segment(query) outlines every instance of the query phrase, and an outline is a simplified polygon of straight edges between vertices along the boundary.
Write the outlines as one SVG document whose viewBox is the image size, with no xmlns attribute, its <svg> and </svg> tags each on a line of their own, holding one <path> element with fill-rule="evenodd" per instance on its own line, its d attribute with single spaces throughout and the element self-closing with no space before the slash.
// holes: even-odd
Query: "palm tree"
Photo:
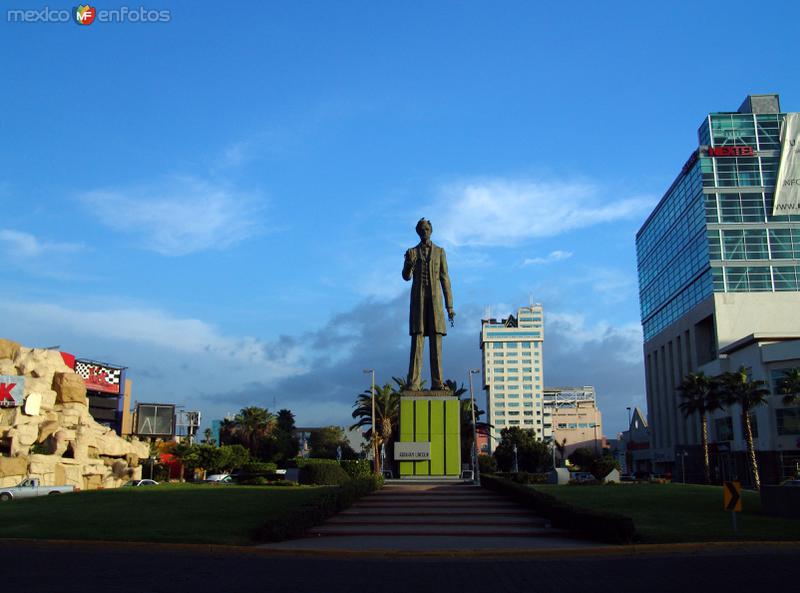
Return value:
<svg viewBox="0 0 800 593">
<path fill-rule="evenodd" d="M 686 419 L 695 413 L 699 414 L 701 433 L 701 447 L 703 452 L 704 474 L 705 483 L 710 485 L 710 470 L 708 446 L 708 430 L 707 413 L 721 408 L 718 385 L 714 378 L 701 373 L 689 373 L 682 381 L 677 388 L 683 401 L 678 405 Z"/>
<path fill-rule="evenodd" d="M 248 449 L 252 456 L 256 456 L 261 442 L 266 437 L 270 435 L 276 425 L 276 417 L 267 409 L 253 406 L 242 409 L 226 427 L 232 437 L 231 440 L 236 440 Z"/>
<path fill-rule="evenodd" d="M 765 386 L 765 382 L 760 380 L 749 380 L 746 367 L 742 366 L 736 371 L 723 373 L 719 378 L 721 396 L 724 403 L 729 405 L 738 404 L 741 410 L 741 418 L 745 437 L 750 468 L 753 475 L 755 489 L 760 491 L 760 479 L 754 447 L 750 411 L 761 405 L 766 403 L 766 398 L 770 392 Z"/>
<path fill-rule="evenodd" d="M 467 390 L 463 385 L 459 388 L 454 380 L 447 380 L 445 383 L 446 387 L 452 391 L 455 396 L 459 397 L 460 409 L 460 425 L 462 449 L 462 459 L 468 459 L 472 458 L 473 446 L 472 404 L 471 398 L 467 397 L 461 399 L 462 395 L 466 394 Z M 478 407 L 476 402 L 475 413 L 475 418 L 477 423 L 485 412 Z"/>
<path fill-rule="evenodd" d="M 201 443 L 212 445 L 212 446 L 216 445 L 216 441 L 213 437 L 213 433 L 212 429 L 207 427 L 204 431 L 204 437 Z"/>
<path fill-rule="evenodd" d="M 782 402 L 787 405 L 800 404 L 800 367 L 797 367 L 784 372 L 784 377 L 779 380 L 777 385 L 778 393 L 784 395 Z"/>
<path fill-rule="evenodd" d="M 295 428 L 295 415 L 288 409 L 282 409 L 278 411 L 277 418 L 277 427 L 287 433 L 292 433 Z"/>
<path fill-rule="evenodd" d="M 369 427 L 363 435 L 372 443 L 373 453 L 377 458 L 379 471 L 381 467 L 378 452 L 381 446 L 389 444 L 396 433 L 399 420 L 400 400 L 398 388 L 390 383 L 386 383 L 382 386 L 375 385 L 375 431 L 372 425 L 372 398 L 371 387 L 358 395 L 352 413 L 352 417 L 357 420 L 349 429 Z M 395 379 L 396 383 L 401 380 Z"/>
<path fill-rule="evenodd" d="M 563 465 L 565 454 L 567 440 L 565 436 L 560 443 L 556 438 L 553 442 L 555 448 L 558 452 L 561 464 Z"/>
</svg>

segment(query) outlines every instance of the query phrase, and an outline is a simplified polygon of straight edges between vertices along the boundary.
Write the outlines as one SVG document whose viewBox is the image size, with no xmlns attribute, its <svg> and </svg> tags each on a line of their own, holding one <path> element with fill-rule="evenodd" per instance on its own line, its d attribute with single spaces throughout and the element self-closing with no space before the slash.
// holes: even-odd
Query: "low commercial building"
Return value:
<svg viewBox="0 0 800 593">
<path fill-rule="evenodd" d="M 580 387 L 556 387 L 544 389 L 544 423 L 551 433 L 551 438 L 559 443 L 565 443 L 565 455 L 567 456 L 577 448 L 588 448 L 598 453 L 602 452 L 606 445 L 602 430 L 602 415 L 596 404 L 596 396 L 594 387 L 590 386 Z"/>
</svg>

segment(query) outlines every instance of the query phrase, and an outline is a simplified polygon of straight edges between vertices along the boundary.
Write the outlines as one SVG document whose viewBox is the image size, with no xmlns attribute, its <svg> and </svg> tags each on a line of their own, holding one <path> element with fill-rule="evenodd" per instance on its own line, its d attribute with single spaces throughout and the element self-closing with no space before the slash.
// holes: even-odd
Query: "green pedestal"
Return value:
<svg viewBox="0 0 800 593">
<path fill-rule="evenodd" d="M 400 478 L 421 477 L 460 477 L 461 467 L 460 410 L 459 399 L 448 392 L 422 392 L 401 393 L 400 412 L 400 443 L 429 443 L 429 459 L 417 461 L 399 461 Z"/>
</svg>

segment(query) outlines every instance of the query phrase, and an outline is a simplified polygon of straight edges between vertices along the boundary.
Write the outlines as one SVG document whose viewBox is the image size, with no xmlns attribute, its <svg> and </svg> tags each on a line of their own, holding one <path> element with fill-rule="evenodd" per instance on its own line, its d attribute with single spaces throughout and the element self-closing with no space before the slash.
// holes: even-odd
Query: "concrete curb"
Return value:
<svg viewBox="0 0 800 593">
<path fill-rule="evenodd" d="M 293 549 L 279 549 L 256 546 L 244 546 L 209 544 L 129 542 L 93 540 L 48 540 L 17 538 L 0 538 L 0 544 L 18 544 L 49 548 L 74 547 L 131 550 L 244 555 L 264 557 L 368 558 L 392 559 L 399 558 L 544 558 L 601 557 L 681 554 L 741 551 L 760 553 L 800 551 L 800 541 L 775 542 L 771 541 L 714 542 L 666 544 L 637 544 L 625 546 L 605 546 L 589 548 L 535 549 L 453 550 L 412 551 L 387 548 L 363 550 Z"/>
</svg>

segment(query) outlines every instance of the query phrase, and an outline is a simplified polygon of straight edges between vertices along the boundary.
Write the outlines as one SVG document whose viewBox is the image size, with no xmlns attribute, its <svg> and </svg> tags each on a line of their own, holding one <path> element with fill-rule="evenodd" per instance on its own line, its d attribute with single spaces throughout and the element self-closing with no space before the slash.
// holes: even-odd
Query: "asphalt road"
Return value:
<svg viewBox="0 0 800 593">
<path fill-rule="evenodd" d="M 759 548 L 685 553 L 531 558 L 342 558 L 274 556 L 253 552 L 208 551 L 163 547 L 129 547 L 46 544 L 0 541 L 2 591 L 47 592 L 198 592 L 283 591 L 325 593 L 425 593 L 470 592 L 581 593 L 591 590 L 643 593 L 703 591 L 745 592 L 794 589 L 800 557 L 800 547 L 763 550 Z"/>
</svg>

